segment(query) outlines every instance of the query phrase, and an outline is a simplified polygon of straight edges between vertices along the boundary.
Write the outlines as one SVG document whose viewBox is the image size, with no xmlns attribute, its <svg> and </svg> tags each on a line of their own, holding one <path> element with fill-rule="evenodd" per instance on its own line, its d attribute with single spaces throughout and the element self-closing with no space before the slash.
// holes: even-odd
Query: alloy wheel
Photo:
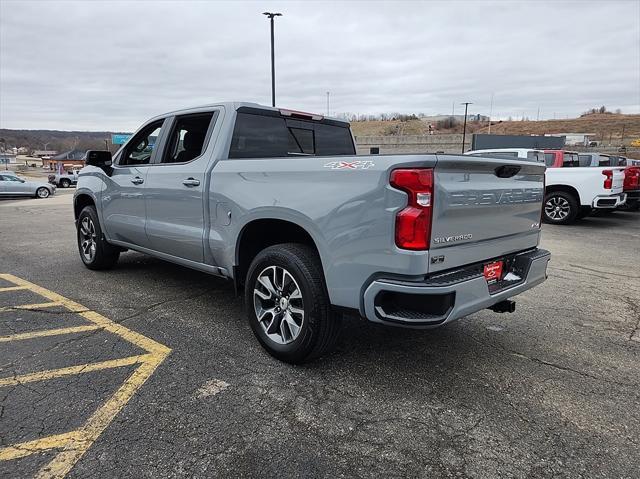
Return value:
<svg viewBox="0 0 640 479">
<path fill-rule="evenodd" d="M 260 325 L 269 339 L 278 344 L 288 344 L 294 341 L 299 335 L 304 322 L 304 304 L 301 290 L 298 284 L 291 274 L 285 268 L 278 266 L 268 266 L 257 277 L 253 294 L 255 315 Z"/>
<path fill-rule="evenodd" d="M 47 198 L 50 194 L 48 189 L 46 188 L 40 188 L 39 190 L 38 188 L 37 194 L 39 198 Z"/>
<path fill-rule="evenodd" d="M 85 260 L 90 263 L 94 260 L 96 252 L 96 240 L 97 238 L 95 226 L 90 217 L 86 216 L 81 220 L 80 227 L 80 244 L 81 252 Z"/>
<path fill-rule="evenodd" d="M 570 212 L 570 205 L 568 201 L 564 198 L 559 196 L 555 196 L 548 199 L 545 204 L 545 212 L 547 216 L 553 220 L 559 221 L 567 218 Z"/>
</svg>

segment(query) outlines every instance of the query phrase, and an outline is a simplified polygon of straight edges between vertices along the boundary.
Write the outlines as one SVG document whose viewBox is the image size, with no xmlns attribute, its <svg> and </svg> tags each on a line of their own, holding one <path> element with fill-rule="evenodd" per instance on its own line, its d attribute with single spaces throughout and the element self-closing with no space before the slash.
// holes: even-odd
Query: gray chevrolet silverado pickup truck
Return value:
<svg viewBox="0 0 640 479">
<path fill-rule="evenodd" d="M 266 351 L 285 362 L 297 363 L 316 358 L 328 350 L 338 335 L 342 314 L 350 312 L 377 323 L 415 328 L 436 327 L 488 307 L 497 312 L 513 312 L 515 304 L 510 298 L 545 281 L 549 252 L 538 249 L 545 166 L 528 161 L 435 154 L 358 156 L 348 122 L 318 115 L 245 103 L 222 103 L 164 114 L 147 121 L 113 157 L 106 151 L 87 151 L 87 166 L 80 172 L 74 204 L 80 258 L 89 269 L 112 268 L 123 251 L 133 250 L 232 280 L 244 294 L 249 324 Z"/>
</svg>

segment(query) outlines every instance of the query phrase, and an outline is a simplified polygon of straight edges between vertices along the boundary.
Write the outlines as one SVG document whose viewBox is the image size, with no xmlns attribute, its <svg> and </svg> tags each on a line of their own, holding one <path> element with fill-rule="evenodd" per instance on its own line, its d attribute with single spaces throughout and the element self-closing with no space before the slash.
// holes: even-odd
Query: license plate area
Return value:
<svg viewBox="0 0 640 479">
<path fill-rule="evenodd" d="M 484 264 L 483 269 L 483 274 L 488 284 L 497 283 L 502 277 L 504 269 L 504 261 L 500 260 L 501 261 L 495 261 L 490 263 Z"/>
</svg>

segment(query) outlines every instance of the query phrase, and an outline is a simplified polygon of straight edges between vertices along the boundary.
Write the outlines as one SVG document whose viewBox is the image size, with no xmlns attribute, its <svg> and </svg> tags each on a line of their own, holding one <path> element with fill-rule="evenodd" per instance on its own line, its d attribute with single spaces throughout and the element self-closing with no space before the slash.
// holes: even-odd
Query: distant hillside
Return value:
<svg viewBox="0 0 640 479">
<path fill-rule="evenodd" d="M 532 134 L 541 135 L 547 133 L 591 133 L 596 134 L 598 140 L 608 140 L 611 135 L 611 138 L 620 139 L 624 128 L 625 144 L 640 137 L 640 115 L 604 114 L 592 114 L 580 118 L 560 120 L 530 121 L 517 121 L 493 123 L 491 129 L 491 134 Z M 480 133 L 488 133 L 488 126 L 484 126 L 476 131 Z"/>
<path fill-rule="evenodd" d="M 80 150 L 97 149 L 101 149 L 105 146 L 104 142 L 106 138 L 110 144 L 112 132 L 63 131 L 51 130 L 22 130 L 0 129 L 0 139 L 4 139 L 7 148 L 18 147 L 25 147 L 31 150 L 43 150 L 47 144 L 47 149 L 62 152 L 71 150 L 75 148 Z"/>
<path fill-rule="evenodd" d="M 592 114 L 580 118 L 561 120 L 527 121 L 509 121 L 493 122 L 491 128 L 491 134 L 521 134 L 528 135 L 532 134 L 541 135 L 548 133 L 591 133 L 596 134 L 598 140 L 608 140 L 611 134 L 612 139 L 621 139 L 623 124 L 625 144 L 630 143 L 633 139 L 640 138 L 640 115 L 606 114 Z M 356 121 L 351 123 L 355 136 L 383 136 L 428 135 L 428 120 L 394 121 Z M 462 124 L 458 123 L 449 128 L 444 128 L 440 125 L 433 125 L 435 129 L 434 134 L 449 134 L 462 132 Z M 469 122 L 467 126 L 467 132 L 488 133 L 488 123 Z"/>
<path fill-rule="evenodd" d="M 491 133 L 500 134 L 532 134 L 541 135 L 547 133 L 592 133 L 597 135 L 596 140 L 620 139 L 624 125 L 625 144 L 629 144 L 632 140 L 640 138 L 640 115 L 604 114 L 592 114 L 580 118 L 561 120 L 527 121 L 510 121 L 492 122 Z M 82 150 L 104 148 L 104 139 L 110 141 L 112 132 L 65 131 L 47 130 L 22 130 L 0 129 L 0 139 L 4 139 L 7 147 L 26 147 L 31 150 L 42 149 L 48 143 L 47 148 L 61 152 L 76 148 Z M 354 121 L 350 124 L 356 136 L 385 136 L 428 135 L 429 120 L 413 119 L 407 121 L 393 120 Z M 431 125 L 435 128 L 434 134 L 462 133 L 462 123 L 451 125 L 441 122 Z M 467 132 L 488 133 L 488 127 L 486 122 L 468 122 Z"/>
</svg>

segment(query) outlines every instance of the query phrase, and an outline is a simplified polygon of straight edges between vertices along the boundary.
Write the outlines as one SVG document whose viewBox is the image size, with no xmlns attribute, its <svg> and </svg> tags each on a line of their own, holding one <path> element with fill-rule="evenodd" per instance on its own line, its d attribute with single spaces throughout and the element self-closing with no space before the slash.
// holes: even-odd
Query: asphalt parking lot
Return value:
<svg viewBox="0 0 640 479">
<path fill-rule="evenodd" d="M 224 281 L 135 253 L 125 253 L 114 271 L 94 272 L 84 268 L 77 254 L 71 205 L 72 190 L 60 190 L 51 200 L 2 200 L 0 206 L 0 477 L 10 477 L 286 477 L 599 477 L 638 478 L 640 461 L 640 213 L 620 212 L 583 220 L 570 227 L 544 225 L 543 246 L 553 254 L 547 283 L 518 297 L 516 313 L 507 316 L 485 311 L 435 331 L 416 331 L 385 328 L 354 319 L 346 321 L 336 352 L 312 364 L 295 367 L 278 362 L 263 352 L 244 320 L 242 301 Z"/>
</svg>

